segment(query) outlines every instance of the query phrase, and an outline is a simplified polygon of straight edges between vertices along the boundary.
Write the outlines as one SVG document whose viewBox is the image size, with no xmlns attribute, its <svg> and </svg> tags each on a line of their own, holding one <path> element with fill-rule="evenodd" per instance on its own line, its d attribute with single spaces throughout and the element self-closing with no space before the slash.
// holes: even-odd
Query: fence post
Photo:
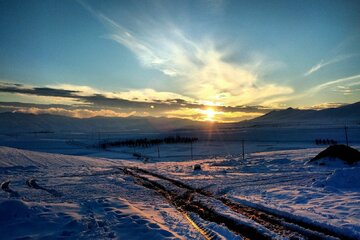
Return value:
<svg viewBox="0 0 360 240">
<path fill-rule="evenodd" d="M 193 160 L 193 145 L 191 140 L 190 144 L 191 142 L 191 160 Z"/>
<path fill-rule="evenodd" d="M 245 156 L 244 147 L 244 140 L 242 140 L 242 150 L 243 162 L 245 160 Z"/>
<path fill-rule="evenodd" d="M 344 127 L 346 140 L 346 145 L 349 146 L 348 141 L 348 132 L 347 134 L 348 127 L 346 126 Z"/>
<path fill-rule="evenodd" d="M 159 159 L 160 157 L 160 152 L 159 145 L 157 145 L 158 157 Z"/>
</svg>

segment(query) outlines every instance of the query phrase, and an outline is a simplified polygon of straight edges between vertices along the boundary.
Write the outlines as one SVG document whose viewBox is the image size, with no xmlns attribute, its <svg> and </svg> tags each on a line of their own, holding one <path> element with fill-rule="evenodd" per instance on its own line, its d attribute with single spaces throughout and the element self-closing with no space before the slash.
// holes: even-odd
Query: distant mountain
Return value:
<svg viewBox="0 0 360 240">
<path fill-rule="evenodd" d="M 57 115 L 43 114 L 36 115 L 27 113 L 11 112 L 0 113 L 0 133 L 23 133 L 46 132 L 126 132 L 153 132 L 179 130 L 204 130 L 214 128 L 218 128 L 223 130 L 241 127 L 248 127 L 271 126 L 281 127 L 302 125 L 303 126 L 317 127 L 323 125 L 354 125 L 352 124 L 360 125 L 360 102 L 347 105 L 336 108 L 332 108 L 320 110 L 302 110 L 290 108 L 283 110 L 276 110 L 254 119 L 236 123 L 218 124 L 206 124 L 202 122 L 174 118 L 136 117 L 129 117 L 125 118 L 115 117 L 98 117 L 81 119 Z"/>
<path fill-rule="evenodd" d="M 264 115 L 254 119 L 242 122 L 239 124 L 254 125 L 284 125 L 305 124 L 309 125 L 316 124 L 314 125 L 320 124 L 324 125 L 333 124 L 360 124 L 360 102 L 346 105 L 336 108 L 331 108 L 320 110 L 305 110 L 290 108 L 283 110 L 275 110 L 268 113 Z"/>
<path fill-rule="evenodd" d="M 125 118 L 115 117 L 102 117 L 86 118 L 82 119 L 56 115 L 44 114 L 35 115 L 35 114 L 13 112 L 6 112 L 4 113 L 0 113 L 0 133 L 21 133 L 44 132 L 121 132 L 119 131 L 140 132 L 167 131 L 176 129 L 196 127 L 202 125 L 202 123 L 189 120 L 172 118 L 138 117 L 129 117 Z"/>
</svg>

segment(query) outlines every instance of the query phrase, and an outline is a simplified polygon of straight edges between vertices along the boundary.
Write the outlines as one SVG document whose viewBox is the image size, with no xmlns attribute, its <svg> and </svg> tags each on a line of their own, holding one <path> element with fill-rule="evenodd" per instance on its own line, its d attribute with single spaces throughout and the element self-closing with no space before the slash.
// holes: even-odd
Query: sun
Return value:
<svg viewBox="0 0 360 240">
<path fill-rule="evenodd" d="M 216 113 L 212 108 L 209 108 L 203 111 L 203 112 L 206 117 L 205 120 L 210 121 L 214 121 L 214 117 Z"/>
</svg>

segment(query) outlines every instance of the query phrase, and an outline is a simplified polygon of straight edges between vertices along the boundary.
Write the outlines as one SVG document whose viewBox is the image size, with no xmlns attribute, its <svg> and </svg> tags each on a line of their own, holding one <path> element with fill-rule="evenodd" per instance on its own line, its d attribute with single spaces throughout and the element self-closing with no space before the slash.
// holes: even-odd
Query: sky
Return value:
<svg viewBox="0 0 360 240">
<path fill-rule="evenodd" d="M 139 116 L 187 118 L 192 120 L 230 122 L 254 118 L 272 110 L 290 107 L 320 109 L 360 101 L 360 1 L 279 1 L 203 0 L 181 1 L 169 0 L 143 1 L 46 0 L 42 1 L 0 0 L 0 111 L 14 111 L 34 113 L 50 113 L 82 118 L 98 116 L 117 117 Z"/>
</svg>

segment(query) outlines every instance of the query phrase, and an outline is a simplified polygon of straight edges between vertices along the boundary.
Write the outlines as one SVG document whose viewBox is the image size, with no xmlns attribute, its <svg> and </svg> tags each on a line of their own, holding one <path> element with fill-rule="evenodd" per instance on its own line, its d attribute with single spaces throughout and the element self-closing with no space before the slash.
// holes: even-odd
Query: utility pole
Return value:
<svg viewBox="0 0 360 240">
<path fill-rule="evenodd" d="M 242 150 L 243 162 L 245 160 L 245 156 L 244 145 L 244 140 L 242 140 Z"/>
<path fill-rule="evenodd" d="M 345 130 L 346 144 L 348 146 L 349 146 L 348 141 L 348 133 L 347 132 L 348 128 L 345 124 L 344 130 Z"/>
</svg>

